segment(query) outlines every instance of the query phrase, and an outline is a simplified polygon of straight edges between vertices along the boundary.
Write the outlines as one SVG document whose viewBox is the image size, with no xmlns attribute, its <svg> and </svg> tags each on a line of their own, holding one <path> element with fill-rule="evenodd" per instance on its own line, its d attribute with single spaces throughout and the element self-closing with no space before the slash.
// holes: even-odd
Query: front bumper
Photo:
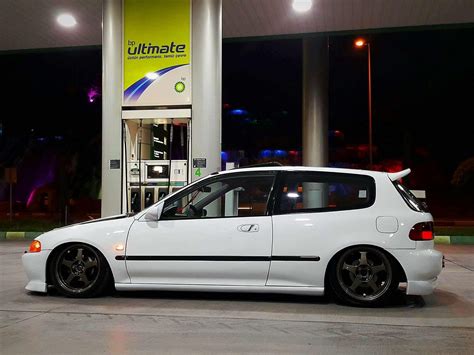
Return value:
<svg viewBox="0 0 474 355">
<path fill-rule="evenodd" d="M 29 281 L 25 288 L 25 289 L 29 291 L 40 292 L 44 293 L 47 292 L 46 275 L 46 265 L 50 250 L 42 250 L 41 252 L 35 253 L 25 253 L 22 257 L 22 261 L 23 267 L 27 275 Z"/>
<path fill-rule="evenodd" d="M 443 254 L 437 250 L 431 249 L 413 250 L 393 250 L 391 251 L 396 258 L 400 263 L 405 272 L 407 279 L 407 288 L 406 293 L 409 295 L 427 295 L 432 294 L 438 283 L 438 277 L 441 272 L 443 265 Z"/>
</svg>

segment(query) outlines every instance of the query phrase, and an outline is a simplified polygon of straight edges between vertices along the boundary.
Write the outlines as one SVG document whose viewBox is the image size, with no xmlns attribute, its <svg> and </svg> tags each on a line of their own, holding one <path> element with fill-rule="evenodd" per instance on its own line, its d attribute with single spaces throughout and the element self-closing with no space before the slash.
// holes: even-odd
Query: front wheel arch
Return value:
<svg viewBox="0 0 474 355">
<path fill-rule="evenodd" d="M 51 268 L 51 264 L 56 256 L 56 255 L 69 246 L 80 243 L 80 244 L 84 244 L 93 249 L 103 257 L 106 262 L 106 266 L 109 270 L 110 278 L 112 287 L 114 284 L 114 276 L 111 268 L 109 262 L 103 253 L 96 247 L 88 243 L 79 241 L 70 241 L 65 243 L 57 245 L 50 253 L 47 259 L 46 266 L 46 283 L 48 286 L 52 285 L 51 273 L 50 272 Z"/>
</svg>

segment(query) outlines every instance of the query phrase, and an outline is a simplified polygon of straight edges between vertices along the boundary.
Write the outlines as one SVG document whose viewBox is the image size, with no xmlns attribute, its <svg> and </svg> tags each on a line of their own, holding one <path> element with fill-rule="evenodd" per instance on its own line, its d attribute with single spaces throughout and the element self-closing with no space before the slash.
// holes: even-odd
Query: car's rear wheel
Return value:
<svg viewBox="0 0 474 355">
<path fill-rule="evenodd" d="M 53 259 L 50 265 L 50 272 L 52 283 L 60 293 L 69 297 L 93 297 L 102 293 L 110 282 L 111 273 L 106 260 L 102 254 L 94 248 L 86 244 L 78 243 L 69 245 L 59 250 L 53 255 Z"/>
<path fill-rule="evenodd" d="M 398 287 L 399 283 L 399 279 L 396 264 L 391 261 L 391 257 L 379 249 L 367 246 L 359 246 L 347 249 L 334 259 L 330 266 L 329 282 L 336 297 L 341 301 L 348 304 L 364 306 L 377 306 L 385 304 L 390 298 Z"/>
</svg>

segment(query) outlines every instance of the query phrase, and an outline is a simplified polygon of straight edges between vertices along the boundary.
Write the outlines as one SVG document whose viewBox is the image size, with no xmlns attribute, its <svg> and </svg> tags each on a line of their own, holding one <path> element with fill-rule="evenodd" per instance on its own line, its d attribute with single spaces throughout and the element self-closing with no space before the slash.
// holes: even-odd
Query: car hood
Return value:
<svg viewBox="0 0 474 355">
<path fill-rule="evenodd" d="M 134 215 L 135 214 L 122 214 L 116 215 L 100 218 L 90 220 L 72 224 L 57 228 L 55 228 L 50 231 L 56 231 L 77 226 L 82 225 L 100 222 L 122 219 L 130 217 Z"/>
<path fill-rule="evenodd" d="M 79 225 L 83 224 L 87 224 L 105 221 L 121 219 L 133 216 L 135 214 L 118 214 L 120 215 L 116 215 L 100 218 L 91 220 L 78 223 Z"/>
<path fill-rule="evenodd" d="M 53 249 L 56 245 L 68 242 L 81 242 L 88 243 L 99 248 L 104 242 L 125 243 L 126 237 L 131 224 L 135 221 L 135 217 L 130 217 L 124 214 L 84 222 L 71 225 L 60 228 L 54 229 L 39 236 L 35 239 L 40 240 L 43 245 L 43 249 Z"/>
</svg>

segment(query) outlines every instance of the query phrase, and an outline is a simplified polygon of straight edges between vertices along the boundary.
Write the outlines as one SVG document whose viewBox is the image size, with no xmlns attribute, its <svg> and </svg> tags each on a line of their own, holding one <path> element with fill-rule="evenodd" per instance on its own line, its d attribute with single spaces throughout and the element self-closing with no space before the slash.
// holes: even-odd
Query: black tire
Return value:
<svg viewBox="0 0 474 355">
<path fill-rule="evenodd" d="M 81 243 L 76 243 L 68 245 L 54 252 L 52 259 L 49 265 L 49 273 L 51 282 L 60 293 L 68 297 L 83 298 L 94 297 L 102 294 L 111 282 L 111 272 L 105 257 L 97 250 L 89 245 Z"/>
<path fill-rule="evenodd" d="M 329 266 L 329 283 L 334 294 L 337 299 L 345 304 L 370 307 L 381 306 L 386 304 L 390 299 L 398 287 L 399 283 L 399 275 L 397 265 L 393 260 L 391 256 L 377 248 L 366 246 L 357 246 L 346 249 L 335 257 Z"/>
</svg>

